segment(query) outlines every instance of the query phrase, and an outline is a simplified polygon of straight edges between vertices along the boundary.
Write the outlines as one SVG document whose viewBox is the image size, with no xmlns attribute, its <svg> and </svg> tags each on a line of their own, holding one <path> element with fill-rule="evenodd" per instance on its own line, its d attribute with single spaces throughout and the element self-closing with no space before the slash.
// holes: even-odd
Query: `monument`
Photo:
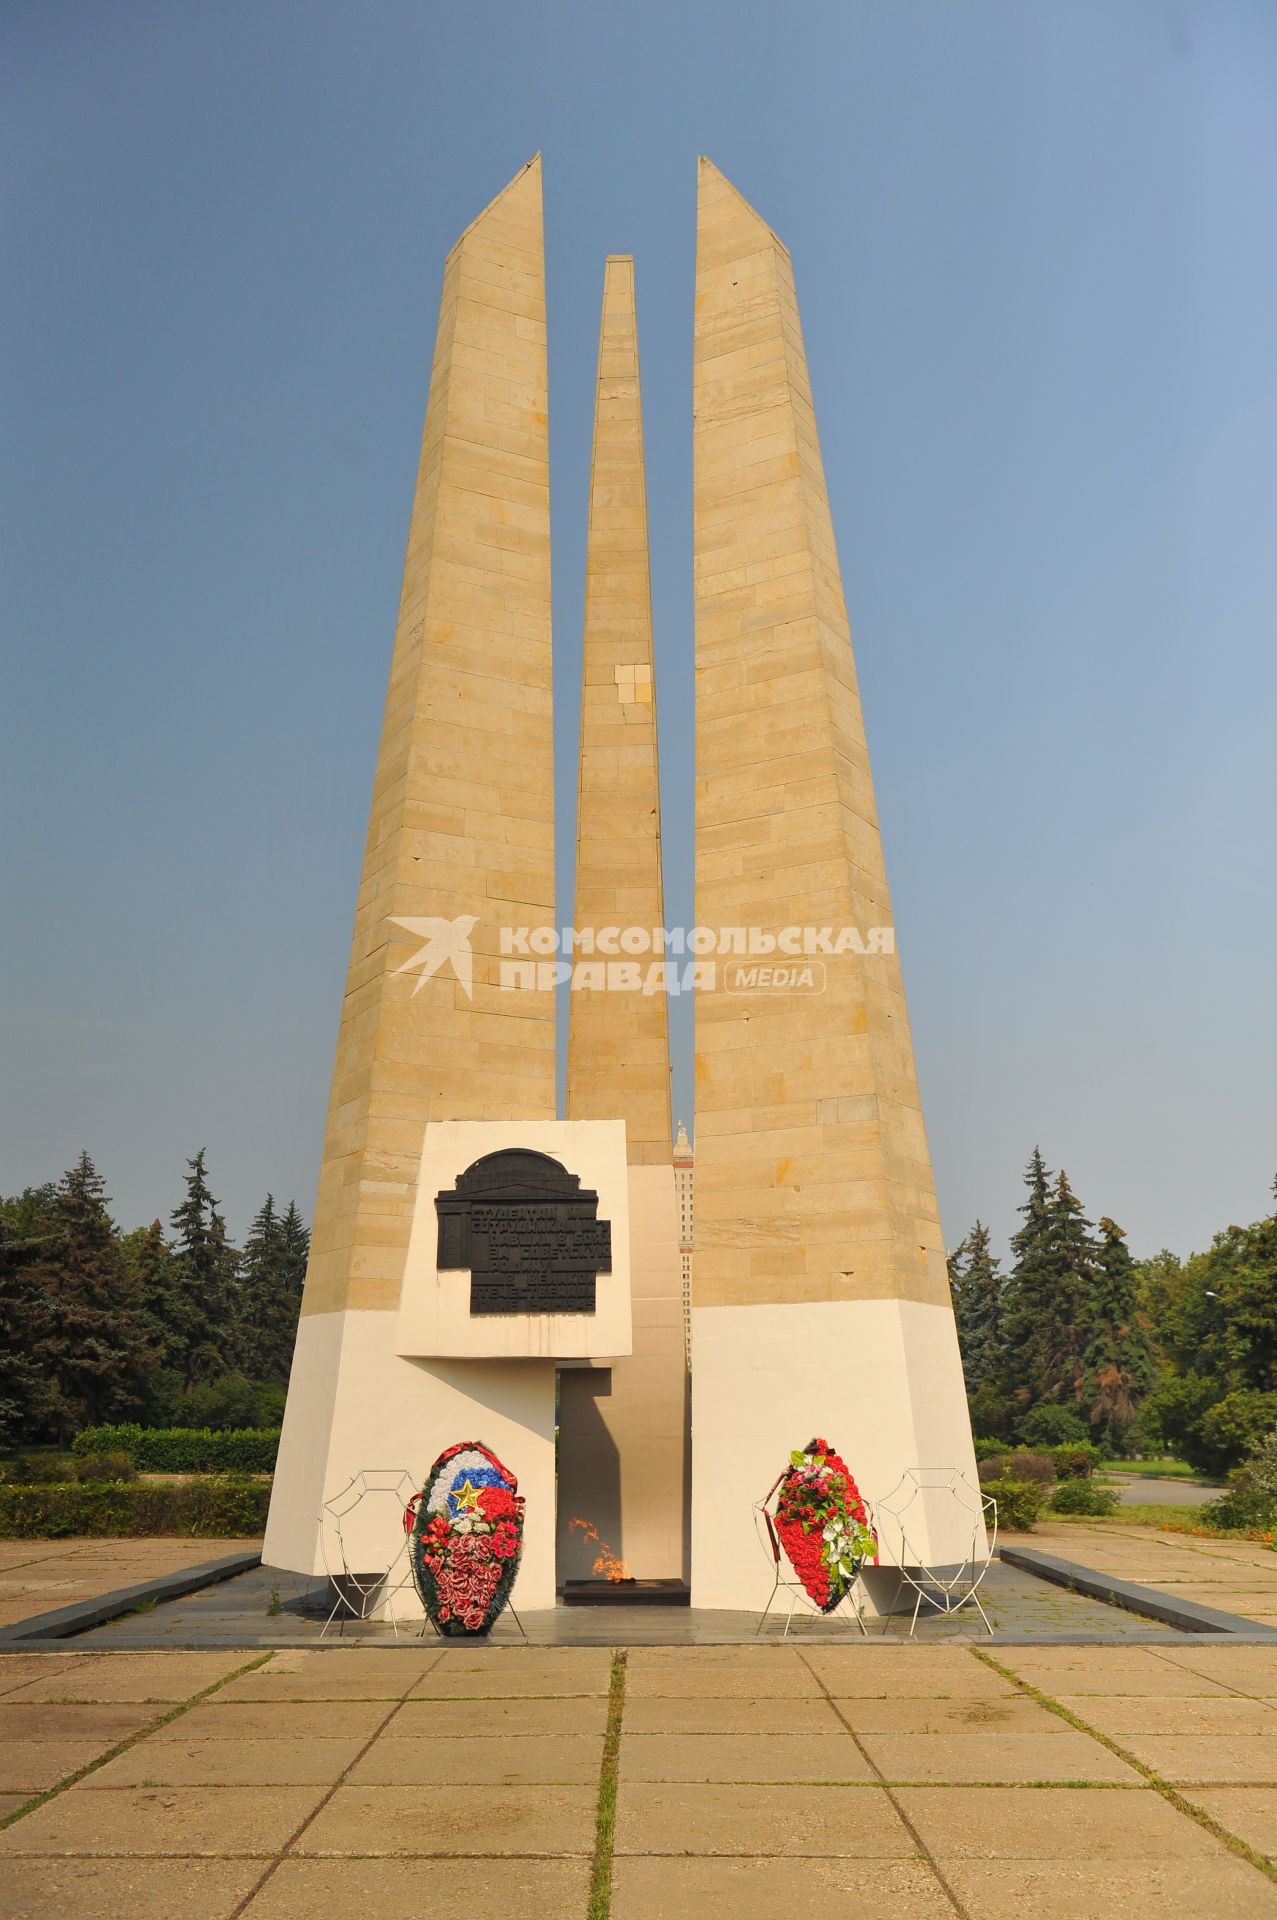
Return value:
<svg viewBox="0 0 1277 1920">
<path fill-rule="evenodd" d="M 516 1604 L 534 1610 L 591 1569 L 579 1519 L 641 1580 L 690 1580 L 693 1605 L 756 1608 L 770 1580 L 753 1535 L 753 1510 L 795 1447 L 828 1432 L 872 1503 L 918 1463 L 975 1467 L 845 612 L 788 254 L 710 162 L 700 162 L 695 330 L 696 932 L 696 969 L 695 1254 L 689 1140 L 672 1138 L 665 987 L 595 991 L 554 951 L 553 801 L 546 323 L 540 163 L 534 159 L 463 233 L 448 258 L 324 1143 L 312 1245 L 265 1548 L 265 1563 L 313 1575 L 325 1570 L 323 1506 L 363 1470 L 404 1468 L 417 1477 L 452 1444 L 480 1440 L 507 1464 L 527 1505 Z M 633 260 L 616 254 L 605 265 L 591 465 L 573 924 L 589 950 L 614 951 L 617 937 L 665 940 L 652 619 Z M 569 976 L 566 1118 L 555 1117 L 556 985 Z M 373 1516 L 346 1536 L 371 1570 L 389 1555 Z M 938 1557 L 950 1547 L 938 1509 L 925 1542 Z"/>
</svg>

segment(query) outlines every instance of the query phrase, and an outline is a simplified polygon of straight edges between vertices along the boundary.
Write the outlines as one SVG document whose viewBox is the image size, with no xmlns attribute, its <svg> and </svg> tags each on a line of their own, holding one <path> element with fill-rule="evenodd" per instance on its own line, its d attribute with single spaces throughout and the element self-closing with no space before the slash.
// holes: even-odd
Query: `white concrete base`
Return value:
<svg viewBox="0 0 1277 1920">
<path fill-rule="evenodd" d="M 976 1466 L 953 1314 L 947 1306 L 880 1300 L 692 1309 L 692 1606 L 761 1611 L 773 1582 L 770 1564 L 756 1536 L 752 1506 L 766 1495 L 793 1450 L 821 1435 L 844 1457 L 863 1495 L 876 1507 L 910 1467 L 956 1467 L 976 1486 Z M 910 1514 L 910 1532 L 919 1556 L 932 1565 L 963 1560 L 970 1547 L 971 1518 L 944 1496 L 929 1496 Z M 889 1523 L 879 1515 L 883 1562 L 898 1563 L 900 1544 Z M 884 1605 L 883 1581 L 874 1580 L 874 1603 Z"/>
<path fill-rule="evenodd" d="M 555 1603 L 554 1361 L 548 1360 L 411 1359 L 396 1352 L 399 1314 L 394 1311 L 345 1311 L 301 1318 L 263 1552 L 264 1564 L 314 1576 L 326 1572 L 320 1534 L 322 1502 L 340 1492 L 360 1469 L 405 1467 L 419 1490 L 433 1461 L 444 1448 L 462 1440 L 482 1440 L 513 1471 L 527 1500 L 523 1557 L 512 1598 L 519 1609 L 551 1608 Z M 403 1541 L 402 1524 L 391 1500 L 366 1502 L 345 1526 L 347 1549 L 368 1573 L 387 1565 Z M 404 1613 L 421 1615 L 412 1595 L 402 1601 Z"/>
</svg>

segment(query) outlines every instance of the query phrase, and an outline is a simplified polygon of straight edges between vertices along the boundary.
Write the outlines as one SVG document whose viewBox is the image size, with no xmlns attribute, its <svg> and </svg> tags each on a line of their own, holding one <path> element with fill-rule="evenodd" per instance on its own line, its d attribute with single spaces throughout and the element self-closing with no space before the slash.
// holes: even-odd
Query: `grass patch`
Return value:
<svg viewBox="0 0 1277 1920">
<path fill-rule="evenodd" d="M 599 1786 L 595 1846 L 587 1920 L 608 1920 L 611 1904 L 613 1850 L 621 1726 L 624 1707 L 626 1654 L 622 1648 L 613 1654 L 608 1701 L 608 1711 Z"/>
<path fill-rule="evenodd" d="M 1159 1505 L 1123 1503 L 1111 1515 L 1072 1515 L 1049 1512 L 1046 1517 L 1054 1524 L 1079 1526 L 1089 1528 L 1134 1525 L 1144 1527 L 1157 1527 L 1182 1530 L 1199 1523 L 1201 1508 L 1193 1503 Z"/>
<path fill-rule="evenodd" d="M 1198 1471 L 1186 1462 L 1170 1458 L 1147 1461 L 1108 1458 L 1101 1461 L 1101 1470 L 1107 1473 L 1150 1478 L 1198 1481 L 1202 1478 Z"/>
</svg>

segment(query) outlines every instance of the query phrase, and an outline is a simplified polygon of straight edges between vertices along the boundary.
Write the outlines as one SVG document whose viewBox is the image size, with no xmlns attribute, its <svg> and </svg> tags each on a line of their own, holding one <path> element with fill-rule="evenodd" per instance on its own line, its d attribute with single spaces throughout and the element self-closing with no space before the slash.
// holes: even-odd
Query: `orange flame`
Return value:
<svg viewBox="0 0 1277 1920">
<path fill-rule="evenodd" d="M 581 1530 L 585 1539 L 598 1547 L 599 1551 L 593 1563 L 592 1572 L 603 1575 L 609 1582 L 620 1583 L 632 1578 L 626 1561 L 614 1555 L 591 1523 L 581 1518 L 571 1518 L 569 1528 Z"/>
</svg>

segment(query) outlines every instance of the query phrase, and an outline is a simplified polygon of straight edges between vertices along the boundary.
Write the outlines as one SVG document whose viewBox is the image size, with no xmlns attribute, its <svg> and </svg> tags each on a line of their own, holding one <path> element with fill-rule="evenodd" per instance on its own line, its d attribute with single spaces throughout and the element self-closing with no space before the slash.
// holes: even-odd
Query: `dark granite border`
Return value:
<svg viewBox="0 0 1277 1920">
<path fill-rule="evenodd" d="M 1017 1546 L 999 1548 L 999 1558 L 1009 1565 L 1047 1581 L 1145 1617 L 1153 1618 L 1183 1633 L 1240 1636 L 1259 1642 L 1277 1641 L 1277 1630 L 1245 1617 L 1169 1595 L 1163 1591 L 1119 1579 L 1057 1557 Z"/>
<path fill-rule="evenodd" d="M 32 1651 L 32 1642 L 60 1641 L 107 1623 L 144 1605 L 175 1599 L 246 1572 L 261 1564 L 259 1552 L 233 1554 L 64 1607 L 43 1612 L 0 1628 L 0 1651 Z"/>
</svg>

